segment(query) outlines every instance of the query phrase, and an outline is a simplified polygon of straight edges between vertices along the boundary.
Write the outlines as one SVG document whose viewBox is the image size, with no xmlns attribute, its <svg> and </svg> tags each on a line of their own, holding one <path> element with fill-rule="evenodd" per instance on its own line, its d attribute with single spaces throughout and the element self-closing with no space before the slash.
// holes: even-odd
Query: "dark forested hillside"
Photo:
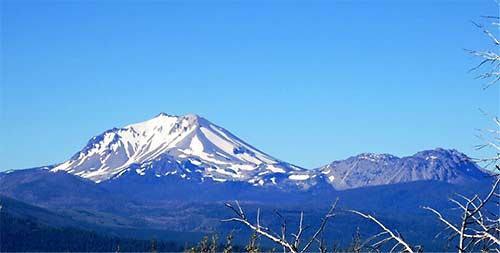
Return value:
<svg viewBox="0 0 500 253">
<path fill-rule="evenodd" d="M 28 251 L 35 252 L 113 252 L 117 251 L 130 252 L 146 252 L 154 250 L 164 252 L 177 252 L 185 250 L 186 246 L 171 242 L 151 240 L 142 240 L 116 237 L 104 235 L 89 231 L 70 227 L 53 227 L 36 223 L 27 219 L 22 219 L 16 218 L 5 212 L 0 212 L 0 252 L 24 252 Z"/>
</svg>

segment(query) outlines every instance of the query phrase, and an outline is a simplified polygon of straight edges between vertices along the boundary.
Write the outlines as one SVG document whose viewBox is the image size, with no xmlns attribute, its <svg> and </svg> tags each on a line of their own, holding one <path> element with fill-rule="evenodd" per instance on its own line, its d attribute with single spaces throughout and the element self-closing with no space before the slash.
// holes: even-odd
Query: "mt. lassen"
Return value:
<svg viewBox="0 0 500 253">
<path fill-rule="evenodd" d="M 488 192 L 491 179 L 488 172 L 484 171 L 465 155 L 455 150 L 438 149 L 419 152 L 411 156 L 399 158 L 393 155 L 364 153 L 314 169 L 305 169 L 275 158 L 246 143 L 226 130 L 197 115 L 172 116 L 162 113 L 152 119 L 120 128 L 114 128 L 92 138 L 83 149 L 64 163 L 35 168 L 0 172 L 0 201 L 6 197 L 45 209 L 56 214 L 61 225 L 70 224 L 80 227 L 115 232 L 134 237 L 139 233 L 151 234 L 155 231 L 199 233 L 206 233 L 214 230 L 229 232 L 233 229 L 219 222 L 227 216 L 223 201 L 239 200 L 246 206 L 261 206 L 264 213 L 272 213 L 275 208 L 292 210 L 305 209 L 312 216 L 311 220 L 319 220 L 335 199 L 341 199 L 341 204 L 349 209 L 368 210 L 382 214 L 385 219 L 413 229 L 415 224 L 419 224 L 418 237 L 423 237 L 427 245 L 432 245 L 436 231 L 434 216 L 423 213 L 419 206 L 428 205 L 448 211 L 450 207 L 446 199 L 455 192 L 468 193 Z M 6 209 L 24 217 L 34 217 L 41 221 L 52 215 L 24 207 L 11 206 Z M 353 219 L 336 220 L 335 228 L 339 231 L 334 238 L 351 235 L 345 232 L 352 227 Z M 405 234 L 412 235 L 412 229 L 406 229 Z M 171 232 L 165 238 L 171 239 Z M 0 203 L 7 206 L 12 204 Z"/>
<path fill-rule="evenodd" d="M 216 182 L 241 182 L 256 186 L 286 188 L 290 186 L 307 189 L 313 186 L 325 185 L 337 189 L 348 189 L 369 186 L 384 185 L 408 182 L 432 180 L 450 183 L 457 183 L 481 179 L 489 175 L 475 164 L 465 155 L 455 150 L 438 149 L 419 152 L 412 156 L 400 158 L 386 154 L 363 154 L 340 161 L 336 161 L 316 169 L 308 170 L 277 159 L 248 144 L 224 129 L 195 114 L 189 114 L 182 116 L 173 116 L 161 113 L 152 119 L 120 128 L 114 128 L 92 138 L 84 148 L 67 161 L 54 167 L 51 171 L 64 171 L 99 183 L 109 180 L 119 180 L 122 175 L 165 177 L 174 177 L 180 180 L 193 180 L 197 182 L 211 181 Z"/>
</svg>

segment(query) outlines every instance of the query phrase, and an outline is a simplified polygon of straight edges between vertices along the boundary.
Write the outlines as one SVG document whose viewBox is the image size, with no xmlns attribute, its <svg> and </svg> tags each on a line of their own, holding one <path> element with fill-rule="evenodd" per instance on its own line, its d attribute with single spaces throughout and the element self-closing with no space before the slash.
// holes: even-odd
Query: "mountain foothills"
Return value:
<svg viewBox="0 0 500 253">
<path fill-rule="evenodd" d="M 316 168 L 306 169 L 275 158 L 261 151 L 222 128 L 197 115 L 172 116 L 162 113 L 146 121 L 108 130 L 90 139 L 83 149 L 63 163 L 29 169 L 0 172 L 0 191 L 1 211 L 16 219 L 25 220 L 35 219 L 37 224 L 74 227 L 121 236 L 148 239 L 154 234 L 160 238 L 182 241 L 213 230 L 229 232 L 235 227 L 219 221 L 231 214 L 223 205 L 223 201 L 240 200 L 250 212 L 258 207 L 265 213 L 272 213 L 277 207 L 292 220 L 298 215 L 297 210 L 304 210 L 312 222 L 320 221 L 325 209 L 338 197 L 342 207 L 377 212 L 378 217 L 395 225 L 410 238 L 441 251 L 443 245 L 436 245 L 434 237 L 440 228 L 436 226 L 435 217 L 419 208 L 423 204 L 449 211 L 448 197 L 456 191 L 464 194 L 486 192 L 490 186 L 489 172 L 482 169 L 464 154 L 454 150 L 438 149 L 419 152 L 414 155 L 400 158 L 389 154 L 362 154 Z M 357 222 L 351 217 L 337 218 L 331 236 L 348 242 Z M 189 233 L 182 239 L 175 237 L 183 233 Z M 268 219 L 271 227 L 273 221 Z"/>
</svg>

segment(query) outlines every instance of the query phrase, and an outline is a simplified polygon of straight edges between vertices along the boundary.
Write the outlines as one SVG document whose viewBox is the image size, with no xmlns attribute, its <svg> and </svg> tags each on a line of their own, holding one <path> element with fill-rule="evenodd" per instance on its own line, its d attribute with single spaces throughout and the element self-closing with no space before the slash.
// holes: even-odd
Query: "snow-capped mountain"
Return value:
<svg viewBox="0 0 500 253">
<path fill-rule="evenodd" d="M 106 227 L 106 230 L 122 228 L 135 234 L 146 229 L 192 232 L 224 231 L 220 221 L 227 212 L 221 202 L 240 200 L 247 206 L 266 206 L 270 209 L 283 208 L 293 210 L 304 207 L 315 211 L 320 219 L 324 213 L 320 210 L 340 197 L 343 207 L 386 214 L 387 218 L 396 217 L 392 222 L 400 224 L 404 227 L 412 227 L 414 223 L 431 224 L 436 219 L 427 220 L 418 207 L 424 205 L 437 207 L 441 210 L 449 210 L 446 199 L 453 192 L 478 194 L 483 195 L 490 191 L 492 178 L 465 155 L 455 150 L 438 149 L 419 152 L 414 155 L 400 158 L 392 155 L 364 153 L 314 169 L 307 170 L 274 158 L 241 140 L 226 130 L 197 115 L 172 116 L 162 113 L 152 119 L 120 128 L 114 128 L 90 139 L 85 147 L 68 160 L 60 164 L 22 170 L 0 171 L 0 199 L 4 196 L 45 208 L 71 218 L 75 222 Z"/>
<path fill-rule="evenodd" d="M 433 150 L 422 151 L 410 156 L 400 158 L 389 154 L 376 154 L 366 153 L 351 157 L 345 160 L 333 162 L 318 169 L 318 172 L 328 179 L 326 180 L 337 189 L 348 189 L 368 186 L 385 185 L 398 183 L 430 180 L 439 181 L 450 183 L 464 183 L 473 180 L 484 180 L 489 174 L 481 169 L 468 157 L 464 154 L 455 150 L 450 150 L 438 148 Z"/>
<path fill-rule="evenodd" d="M 173 116 L 162 113 L 146 121 L 129 125 L 122 128 L 114 128 L 92 138 L 84 148 L 67 161 L 54 167 L 51 171 L 65 171 L 74 175 L 99 183 L 116 179 L 133 177 L 174 179 L 183 181 L 206 182 L 243 182 L 255 186 L 275 186 L 281 189 L 308 189 L 314 186 L 333 188 L 340 190 L 370 186 L 384 185 L 408 182 L 432 180 L 450 183 L 457 183 L 482 179 L 488 175 L 465 155 L 455 150 L 438 149 L 420 152 L 412 156 L 400 158 L 387 154 L 374 154 L 366 153 L 343 160 L 334 162 L 316 169 L 307 170 L 272 157 L 245 142 L 224 129 L 197 115 L 189 114 L 182 116 Z"/>
<path fill-rule="evenodd" d="M 118 178 L 125 173 L 141 175 L 152 174 L 157 177 L 174 176 L 184 179 L 201 181 L 210 180 L 221 182 L 228 181 L 242 181 L 257 185 L 274 184 L 282 180 L 301 180 L 309 178 L 308 172 L 304 169 L 276 159 L 262 152 L 241 140 L 226 130 L 197 115 L 189 114 L 182 116 L 173 116 L 161 113 L 152 119 L 120 128 L 114 128 L 92 138 L 83 149 L 68 160 L 52 169 L 52 171 L 63 171 L 98 182 Z"/>
</svg>

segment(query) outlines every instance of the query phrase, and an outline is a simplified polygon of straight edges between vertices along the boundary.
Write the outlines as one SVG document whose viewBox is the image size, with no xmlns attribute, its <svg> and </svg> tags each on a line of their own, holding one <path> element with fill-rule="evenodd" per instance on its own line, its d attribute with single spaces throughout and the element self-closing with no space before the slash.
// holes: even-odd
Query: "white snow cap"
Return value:
<svg viewBox="0 0 500 253">
<path fill-rule="evenodd" d="M 265 171 L 272 173 L 283 173 L 293 170 L 304 170 L 280 161 L 262 152 L 243 141 L 224 129 L 195 114 L 188 114 L 181 116 L 174 116 L 162 112 L 152 119 L 118 128 L 112 129 L 92 138 L 84 148 L 70 159 L 51 170 L 58 171 L 62 170 L 98 182 L 104 181 L 123 174 L 131 165 L 144 167 L 167 156 L 174 159 L 169 164 L 179 165 L 189 163 L 202 169 L 203 176 L 208 177 L 220 182 L 227 180 L 245 180 Z M 133 169 L 140 175 L 146 175 L 145 169 Z M 193 169 L 187 169 L 186 174 L 195 173 Z M 166 173 L 156 173 L 161 176 Z M 170 168 L 160 168 L 166 170 Z"/>
</svg>

